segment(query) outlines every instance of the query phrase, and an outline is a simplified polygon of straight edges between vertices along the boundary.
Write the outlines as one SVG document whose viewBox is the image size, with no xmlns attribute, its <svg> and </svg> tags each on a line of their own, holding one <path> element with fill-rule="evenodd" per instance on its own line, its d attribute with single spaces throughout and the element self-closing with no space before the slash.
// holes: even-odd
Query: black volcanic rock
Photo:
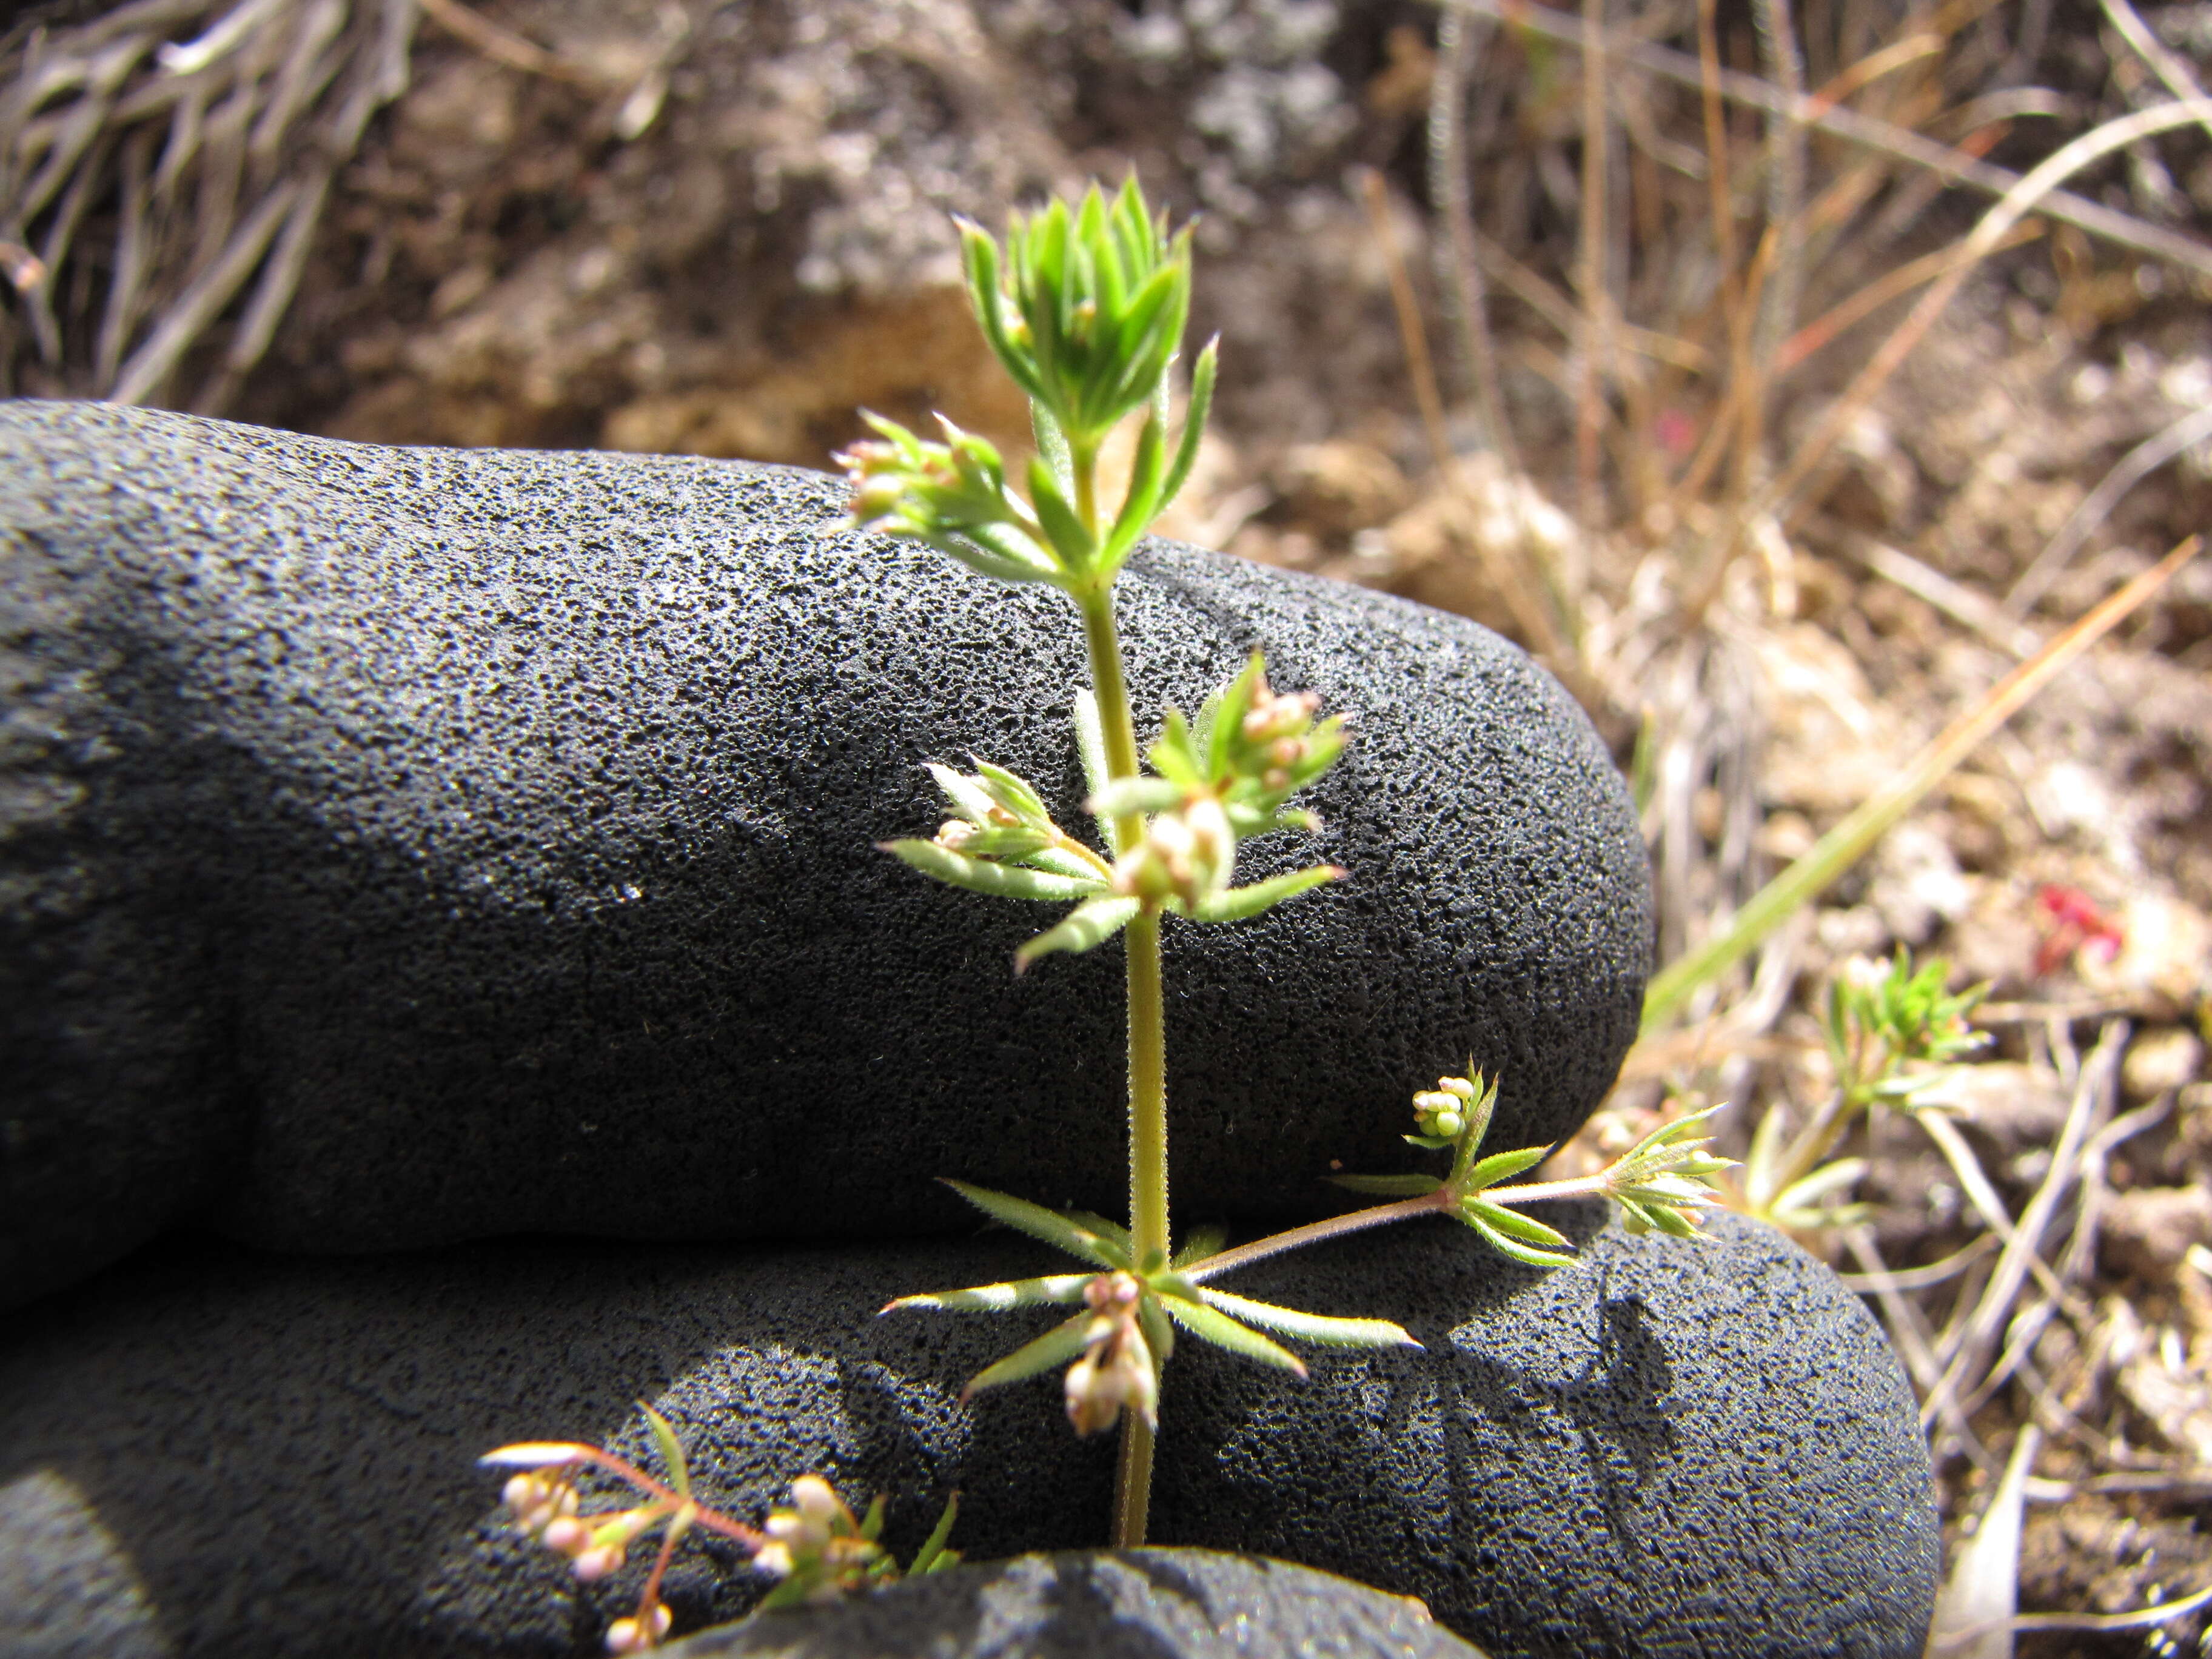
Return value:
<svg viewBox="0 0 2212 1659">
<path fill-rule="evenodd" d="M 1103 1542 L 1115 1450 L 1110 1436 L 1077 1442 L 1048 1376 L 957 1403 L 962 1381 L 1053 1317 L 871 1313 L 894 1294 L 1049 1270 L 1050 1254 L 1024 1242 L 813 1249 L 501 1241 L 404 1258 L 297 1258 L 182 1238 L 17 1315 L 0 1345 L 0 1653 L 81 1659 L 143 1652 L 198 1659 L 350 1659 L 353 1655 L 586 1656 L 635 1596 L 645 1561 L 588 1590 L 498 1520 L 496 1475 L 471 1467 L 481 1452 L 513 1439 L 588 1439 L 651 1462 L 634 1400 L 649 1399 L 677 1425 L 702 1498 L 756 1521 L 800 1473 L 823 1474 L 854 1502 L 889 1494 L 888 1543 L 907 1559 L 954 1488 L 963 1493 L 956 1543 L 974 1560 Z M 1596 1232 L 1595 1208 L 1553 1206 L 1547 1218 L 1584 1242 L 1582 1259 L 1549 1275 L 1509 1263 L 1442 1219 L 1358 1237 L 1237 1274 L 1236 1291 L 1323 1312 L 1396 1317 L 1425 1345 L 1418 1350 L 1316 1353 L 1305 1383 L 1184 1340 L 1168 1375 L 1151 1534 L 1156 1542 L 1269 1554 L 1423 1600 L 1438 1620 L 1500 1658 L 1576 1654 L 1753 1659 L 1917 1656 L 1934 1601 L 1940 1545 L 1926 1451 L 1910 1390 L 1872 1318 L 1831 1273 L 1768 1229 L 1725 1218 L 1708 1243 Z M 762 1589 L 725 1547 L 689 1542 L 669 1590 L 680 1632 L 738 1615 Z"/>
<path fill-rule="evenodd" d="M 1123 1552 L 1025 1556 L 987 1565 L 962 1567 L 827 1606 L 781 1610 L 755 1620 L 708 1631 L 664 1649 L 665 1659 L 898 1659 L 925 1653 L 939 1659 L 1254 1659 L 1254 1656 L 1297 1656 L 1297 1659 L 1482 1659 L 1480 1651 L 1434 1625 L 1419 1604 L 1335 1577 L 1278 1562 L 1206 1551 L 1149 1549 Z"/>
<path fill-rule="evenodd" d="M 0 417 L 0 1306 L 65 1282 L 181 1218 L 272 1248 L 368 1251 L 526 1231 L 665 1238 L 897 1236 L 968 1224 L 936 1174 L 1106 1209 L 1123 1196 L 1120 947 L 1012 976 L 1009 952 L 1058 913 L 940 889 L 873 848 L 878 839 L 932 831 L 943 812 L 921 762 L 978 752 L 1035 777 L 1073 823 L 1082 793 L 1066 719 L 1084 667 L 1075 615 L 1056 592 L 996 586 L 923 550 L 836 531 L 841 486 L 817 474 L 684 459 L 371 448 L 127 408 L 16 402 Z M 1395 1151 L 1412 1091 L 1473 1058 L 1504 1079 L 1498 1143 L 1546 1144 L 1576 1128 L 1607 1087 L 1636 1026 L 1650 932 L 1645 859 L 1625 790 L 1585 719 L 1551 678 L 1481 627 L 1395 599 L 1154 542 L 1136 557 L 1120 597 L 1141 730 L 1170 702 L 1189 708 L 1262 646 L 1279 687 L 1316 690 L 1359 734 L 1313 800 L 1329 822 L 1317 845 L 1259 842 L 1243 876 L 1325 857 L 1352 878 L 1244 927 L 1168 930 L 1176 1193 L 1194 1218 L 1310 1212 L 1330 1159 L 1368 1165 Z"/>
</svg>

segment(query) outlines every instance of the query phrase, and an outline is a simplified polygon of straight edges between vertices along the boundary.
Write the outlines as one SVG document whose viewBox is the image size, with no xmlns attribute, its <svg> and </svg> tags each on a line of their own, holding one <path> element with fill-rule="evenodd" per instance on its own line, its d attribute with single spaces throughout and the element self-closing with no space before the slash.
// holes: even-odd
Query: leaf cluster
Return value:
<svg viewBox="0 0 2212 1659">
<path fill-rule="evenodd" d="M 1046 954 L 1085 952 L 1115 936 L 1148 905 L 1202 922 L 1243 921 L 1341 875 L 1333 866 L 1310 866 L 1238 888 L 1229 884 L 1239 841 L 1279 828 L 1318 829 L 1315 815 L 1284 808 L 1289 794 L 1320 775 L 1340 754 L 1346 741 L 1340 717 L 1315 723 L 1310 696 L 1279 697 L 1267 689 L 1262 657 L 1256 652 L 1234 684 L 1208 700 L 1194 729 L 1172 709 L 1148 757 L 1163 774 L 1114 780 L 1107 777 L 1097 703 L 1087 691 L 1076 698 L 1079 745 L 1091 791 L 1088 805 L 1114 863 L 1059 826 L 1035 787 L 1006 769 L 978 761 L 973 775 L 932 762 L 928 769 L 954 814 L 932 839 L 908 838 L 881 843 L 884 850 L 939 882 L 996 896 L 1077 904 L 1059 924 L 1026 942 L 1016 954 L 1018 972 Z M 1264 733 L 1265 749 L 1244 733 L 1248 726 Z M 1119 825 L 1138 823 L 1127 846 Z"/>
<path fill-rule="evenodd" d="M 1156 1376 L 1172 1352 L 1177 1329 L 1261 1364 L 1304 1375 L 1305 1364 L 1268 1334 L 1334 1346 L 1419 1346 L 1402 1328 L 1389 1321 L 1317 1316 L 1232 1295 L 1184 1277 L 1186 1272 L 1222 1249 L 1218 1233 L 1195 1234 L 1171 1259 L 1136 1260 L 1128 1229 L 1085 1212 L 1055 1212 L 1024 1200 L 951 1180 L 945 1183 L 991 1218 L 1085 1261 L 1090 1270 L 904 1297 L 884 1309 L 999 1312 L 1039 1305 L 1080 1304 L 1101 1275 L 1129 1274 L 1139 1288 L 1135 1311 Z M 1086 1309 L 971 1377 L 963 1397 L 1078 1361 L 1094 1340 L 1092 1314 Z"/>
</svg>

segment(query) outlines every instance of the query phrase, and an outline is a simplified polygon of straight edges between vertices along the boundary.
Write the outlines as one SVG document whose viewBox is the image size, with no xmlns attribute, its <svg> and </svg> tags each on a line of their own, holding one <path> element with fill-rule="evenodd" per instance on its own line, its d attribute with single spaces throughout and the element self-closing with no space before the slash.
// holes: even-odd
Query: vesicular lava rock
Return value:
<svg viewBox="0 0 2212 1659">
<path fill-rule="evenodd" d="M 469 1460 L 514 1439 L 588 1439 L 652 1462 L 634 1399 L 648 1399 L 676 1425 L 702 1499 L 756 1521 L 800 1473 L 820 1473 L 855 1503 L 886 1492 L 893 1553 L 908 1559 L 951 1489 L 963 1493 L 956 1543 L 974 1559 L 1103 1541 L 1115 1445 L 1071 1436 L 1049 1376 L 957 1403 L 962 1381 L 1056 1316 L 870 1315 L 894 1294 L 1051 1270 L 1052 1254 L 1027 1242 L 805 1250 L 506 1241 L 386 1260 L 276 1259 L 204 1241 L 149 1253 L 16 1318 L 0 1347 L 0 1564 L 93 1635 L 38 1648 L 43 1659 L 107 1659 L 118 1630 L 163 1632 L 179 1659 L 346 1659 L 352 1654 L 587 1655 L 636 1596 L 646 1559 L 588 1589 L 499 1520 L 496 1476 Z M 1226 1285 L 1316 1311 L 1396 1317 L 1425 1345 L 1418 1350 L 1315 1353 L 1304 1383 L 1184 1340 L 1166 1377 L 1153 1540 L 1273 1555 L 1422 1599 L 1437 1619 L 1501 1659 L 1698 1654 L 1709 1659 L 1909 1659 L 1922 1650 L 1940 1553 L 1928 1457 L 1909 1388 L 1873 1319 L 1830 1272 L 1765 1227 L 1723 1218 L 1711 1243 L 1627 1238 L 1585 1204 L 1545 1212 L 1583 1245 L 1582 1259 L 1548 1274 L 1513 1265 L 1441 1218 L 1367 1235 L 1252 1267 Z M 763 1588 L 726 1547 L 689 1542 L 668 1590 L 680 1632 L 740 1614 Z M 23 1651 L 25 1610 L 0 1596 L 0 1652 Z"/>
<path fill-rule="evenodd" d="M 1066 717 L 1084 672 L 1078 623 L 1058 593 L 992 585 L 929 551 L 840 532 L 841 488 L 822 475 L 681 459 L 364 447 L 118 406 L 0 404 L 0 665 L 9 706 L 0 799 L 0 1305 L 66 1282 L 182 1218 L 278 1249 L 380 1250 L 526 1231 L 656 1238 L 898 1236 L 969 1224 L 936 1174 L 1109 1209 L 1124 1182 L 1119 946 L 1012 976 L 1010 951 L 1059 913 L 940 889 L 873 848 L 943 816 L 921 762 L 978 753 L 1031 775 L 1074 825 L 1082 794 Z M 1136 556 L 1119 599 L 1142 731 L 1168 702 L 1190 708 L 1262 646 L 1279 688 L 1313 690 L 1357 724 L 1349 757 L 1312 796 L 1329 826 L 1316 846 L 1259 842 L 1243 876 L 1327 857 L 1352 878 L 1240 927 L 1169 928 L 1175 1190 L 1193 1218 L 1310 1213 L 1332 1159 L 1368 1166 L 1395 1151 L 1411 1091 L 1473 1061 L 1504 1079 L 1495 1144 L 1548 1144 L 1583 1121 L 1633 1037 L 1649 950 L 1648 871 L 1626 792 L 1588 722 L 1550 678 L 1480 627 L 1395 599 L 1154 542 Z"/>
<path fill-rule="evenodd" d="M 989 1659 L 1017 1652 L 1029 1659 L 1249 1659 L 1256 1655 L 1296 1655 L 1300 1659 L 1483 1659 L 1479 1651 L 1435 1626 L 1416 1603 L 1308 1569 L 1213 1552 L 1151 1549 L 1092 1554 L 1030 1555 L 981 1566 L 966 1566 L 830 1606 L 782 1610 L 757 1621 L 709 1631 L 665 1649 L 665 1659 L 840 1659 L 927 1653 L 933 1659 Z"/>
</svg>

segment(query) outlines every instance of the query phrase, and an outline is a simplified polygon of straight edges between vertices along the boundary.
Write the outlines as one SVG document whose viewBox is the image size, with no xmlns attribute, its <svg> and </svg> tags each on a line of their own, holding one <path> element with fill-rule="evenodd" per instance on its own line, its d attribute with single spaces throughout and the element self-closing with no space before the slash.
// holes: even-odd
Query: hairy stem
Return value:
<svg viewBox="0 0 2212 1659">
<path fill-rule="evenodd" d="M 1164 1262 L 1170 1252 L 1164 1018 L 1159 913 L 1148 908 L 1132 921 L 1126 930 L 1130 1176 L 1129 1209 L 1134 1260 L 1140 1267 L 1156 1255 Z M 1139 772 L 1136 739 L 1109 586 L 1079 595 L 1110 779 L 1133 777 Z M 1122 1443 L 1113 1516 L 1113 1544 L 1133 1548 L 1144 1543 L 1153 1455 L 1153 1432 L 1138 1415 L 1125 1411 L 1121 1424 Z M 1073 455 L 1076 506 L 1086 529 L 1096 534 L 1095 458 L 1080 449 Z M 1130 813 L 1115 825 L 1117 846 L 1131 848 L 1143 831 L 1139 817 Z"/>
<path fill-rule="evenodd" d="M 1182 1279 L 1196 1283 L 1281 1253 L 1362 1231 L 1432 1213 L 1448 1213 L 1451 1202 L 1447 1188 L 1440 1187 L 1433 1193 L 1351 1212 L 1312 1223 L 1225 1250 L 1181 1271 Z"/>
<path fill-rule="evenodd" d="M 1182 1270 L 1182 1278 L 1196 1284 L 1273 1255 L 1357 1232 L 1433 1213 L 1450 1214 L 1455 1204 L 1449 1188 L 1441 1186 L 1432 1193 L 1346 1213 L 1286 1231 L 1219 1253 Z M 1540 1201 L 1602 1195 L 1608 1191 L 1612 1170 L 1567 1180 L 1481 1189 L 1484 1201 L 1511 1207 Z"/>
</svg>

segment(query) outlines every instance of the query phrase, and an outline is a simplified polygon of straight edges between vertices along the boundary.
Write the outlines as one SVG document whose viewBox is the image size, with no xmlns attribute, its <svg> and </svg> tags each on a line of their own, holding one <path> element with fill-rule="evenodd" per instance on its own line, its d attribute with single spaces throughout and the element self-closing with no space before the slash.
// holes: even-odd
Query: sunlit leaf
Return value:
<svg viewBox="0 0 2212 1659">
<path fill-rule="evenodd" d="M 994 1220 L 1102 1267 L 1126 1269 L 1130 1266 L 1126 1245 L 1062 1213 L 1017 1197 L 949 1179 L 943 1182 Z"/>
<path fill-rule="evenodd" d="M 1206 1304 L 1252 1326 L 1297 1339 L 1337 1346 L 1420 1346 L 1401 1326 L 1387 1320 L 1325 1316 L 1288 1309 L 1236 1296 L 1206 1286 L 1199 1286 L 1197 1294 Z M 1168 1304 L 1172 1314 L 1173 1300 Z"/>
</svg>

